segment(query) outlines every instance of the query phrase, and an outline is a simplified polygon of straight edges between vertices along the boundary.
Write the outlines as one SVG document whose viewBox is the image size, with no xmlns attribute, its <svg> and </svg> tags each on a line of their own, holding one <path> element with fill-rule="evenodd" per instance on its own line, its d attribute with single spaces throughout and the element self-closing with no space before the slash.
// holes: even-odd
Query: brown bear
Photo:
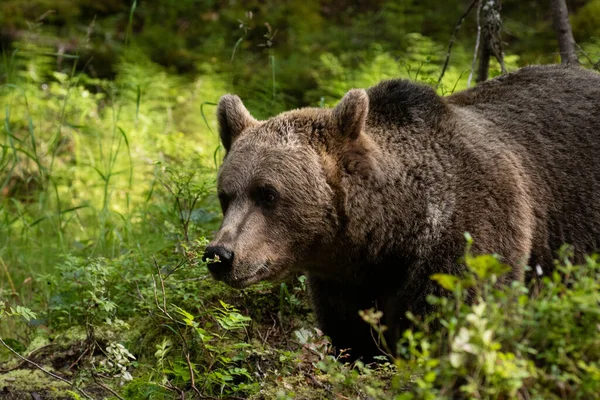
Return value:
<svg viewBox="0 0 600 400">
<path fill-rule="evenodd" d="M 587 70 L 557 66 L 530 66 L 447 97 L 439 97 L 431 88 L 405 80 L 387 80 L 367 90 L 351 89 L 334 109 L 306 108 L 286 112 L 262 122 L 253 118 L 236 95 L 224 95 L 219 102 L 217 114 L 226 155 L 218 175 L 218 194 L 225 218 L 204 256 L 218 261 L 207 266 L 214 277 L 240 289 L 261 280 L 277 279 L 290 271 L 306 272 L 312 301 L 320 326 L 338 349 L 350 348 L 352 356 L 369 358 L 380 353 L 369 328 L 357 311 L 374 307 L 384 311 L 384 324 L 390 327 L 388 341 L 393 344 L 399 331 L 407 326 L 405 312 L 422 313 L 427 309 L 426 295 L 441 290 L 429 277 L 435 273 L 460 273 L 465 246 L 464 232 L 472 234 L 474 253 L 497 253 L 514 268 L 503 280 L 523 280 L 526 263 L 551 271 L 555 252 L 563 243 L 571 243 L 579 254 L 600 248 L 600 75 Z"/>
</svg>

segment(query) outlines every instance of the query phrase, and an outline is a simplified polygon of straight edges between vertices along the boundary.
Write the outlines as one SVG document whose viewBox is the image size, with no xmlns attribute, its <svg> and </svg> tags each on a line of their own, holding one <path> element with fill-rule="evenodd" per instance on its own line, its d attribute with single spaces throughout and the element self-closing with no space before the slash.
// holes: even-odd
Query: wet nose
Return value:
<svg viewBox="0 0 600 400">
<path fill-rule="evenodd" d="M 222 246 L 210 246 L 206 248 L 206 249 L 202 260 L 206 262 L 208 260 L 215 260 L 208 263 L 208 268 L 211 273 L 223 273 L 231 269 L 234 257 L 234 253 Z"/>
</svg>

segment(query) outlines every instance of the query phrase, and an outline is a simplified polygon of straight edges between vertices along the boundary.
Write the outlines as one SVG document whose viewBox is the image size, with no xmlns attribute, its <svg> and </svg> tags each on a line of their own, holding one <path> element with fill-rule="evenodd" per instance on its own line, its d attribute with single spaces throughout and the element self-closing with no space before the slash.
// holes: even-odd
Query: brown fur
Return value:
<svg viewBox="0 0 600 400">
<path fill-rule="evenodd" d="M 462 267 L 458 261 L 464 252 L 464 231 L 472 234 L 476 253 L 499 253 L 514 269 L 504 280 L 523 279 L 525 263 L 540 264 L 546 272 L 552 269 L 554 252 L 565 242 L 574 245 L 579 254 L 598 249 L 600 242 L 600 75 L 588 71 L 557 66 L 528 67 L 451 96 L 440 98 L 430 88 L 401 80 L 386 81 L 368 90 L 351 90 L 334 110 L 309 108 L 290 111 L 262 122 L 253 119 L 236 96 L 223 96 L 218 108 L 221 136 L 227 152 L 217 183 L 224 208 L 224 222 L 212 243 L 234 252 L 233 265 L 217 277 L 236 287 L 244 287 L 259 280 L 276 278 L 291 270 L 307 272 L 313 304 L 321 326 L 338 348 L 352 348 L 354 356 L 373 356 L 378 352 L 367 325 L 358 317 L 358 310 L 374 307 L 384 310 L 392 344 L 405 324 L 405 311 L 425 312 L 427 294 L 440 290 L 429 278 L 434 273 L 459 273 Z M 265 185 L 277 191 L 277 202 L 265 207 L 259 194 Z"/>
</svg>

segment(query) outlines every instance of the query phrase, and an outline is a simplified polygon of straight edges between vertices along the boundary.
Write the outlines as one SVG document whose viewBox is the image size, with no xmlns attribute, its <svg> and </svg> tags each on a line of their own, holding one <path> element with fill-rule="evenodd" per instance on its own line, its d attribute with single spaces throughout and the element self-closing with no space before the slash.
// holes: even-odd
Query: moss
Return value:
<svg viewBox="0 0 600 400">
<path fill-rule="evenodd" d="M 307 377 L 303 375 L 296 375 L 286 377 L 280 380 L 276 379 L 271 382 L 276 384 L 274 386 L 269 385 L 265 387 L 257 394 L 249 398 L 253 400 L 290 399 L 324 399 L 335 398 L 334 394 L 327 390 L 322 388 L 316 388 L 313 383 L 309 382 Z"/>
<path fill-rule="evenodd" d="M 31 342 L 28 346 L 26 352 L 25 350 L 25 354 L 28 354 L 34 351 L 50 344 L 50 341 L 44 331 L 41 331 L 41 334 L 38 334 Z"/>
<path fill-rule="evenodd" d="M 18 397 L 23 394 L 35 392 L 44 394 L 43 398 L 48 399 L 71 398 L 67 391 L 72 389 L 69 385 L 51 377 L 39 370 L 35 370 L 19 369 L 0 375 L 0 392 L 4 393 L 13 394 L 14 398 L 32 398 L 30 397 Z"/>
<path fill-rule="evenodd" d="M 86 335 L 85 326 L 74 326 L 70 328 L 62 331 L 54 337 L 54 343 L 58 343 L 62 344 L 67 345 L 85 340 L 87 336 Z"/>
</svg>

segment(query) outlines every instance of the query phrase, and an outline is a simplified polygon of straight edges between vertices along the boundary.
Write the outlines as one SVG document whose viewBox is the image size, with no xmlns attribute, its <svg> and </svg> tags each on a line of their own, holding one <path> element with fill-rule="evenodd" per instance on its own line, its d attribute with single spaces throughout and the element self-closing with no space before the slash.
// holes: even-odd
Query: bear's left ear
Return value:
<svg viewBox="0 0 600 400">
<path fill-rule="evenodd" d="M 347 93 L 333 110 L 333 114 L 335 122 L 342 136 L 352 140 L 357 139 L 364 128 L 366 122 L 369 106 L 369 99 L 365 90 L 361 89 L 352 89 Z"/>
<path fill-rule="evenodd" d="M 227 153 L 235 140 L 244 130 L 258 122 L 257 120 L 253 118 L 243 104 L 240 98 L 235 95 L 228 94 L 221 97 L 217 109 L 217 116 L 221 141 Z"/>
<path fill-rule="evenodd" d="M 352 174 L 357 174 L 369 179 L 378 179 L 382 176 L 377 160 L 379 153 L 377 147 L 369 136 L 365 134 L 361 134 L 365 128 L 369 107 L 369 98 L 366 91 L 361 89 L 351 89 L 343 98 L 340 102 L 333 110 L 333 120 L 337 127 L 339 136 L 334 140 L 338 145 L 333 147 L 346 171 Z"/>
</svg>

